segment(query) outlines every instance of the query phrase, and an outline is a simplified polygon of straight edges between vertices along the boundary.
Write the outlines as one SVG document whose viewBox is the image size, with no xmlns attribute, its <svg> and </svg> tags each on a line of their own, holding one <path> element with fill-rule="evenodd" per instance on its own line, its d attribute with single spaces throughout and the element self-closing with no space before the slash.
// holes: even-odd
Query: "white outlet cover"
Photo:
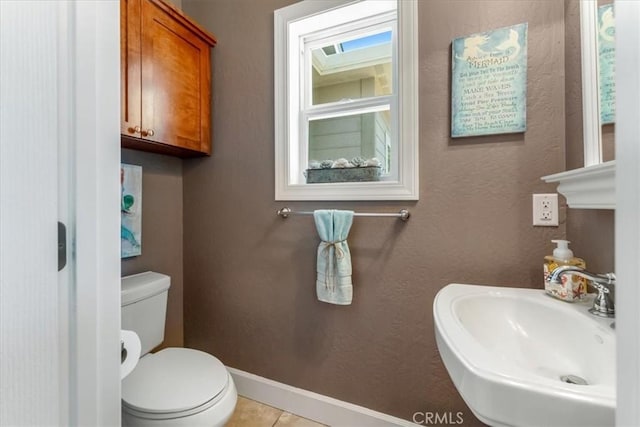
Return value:
<svg viewBox="0 0 640 427">
<path fill-rule="evenodd" d="M 558 193 L 549 193 L 547 194 L 533 194 L 533 226 L 558 226 L 559 224 Z"/>
</svg>

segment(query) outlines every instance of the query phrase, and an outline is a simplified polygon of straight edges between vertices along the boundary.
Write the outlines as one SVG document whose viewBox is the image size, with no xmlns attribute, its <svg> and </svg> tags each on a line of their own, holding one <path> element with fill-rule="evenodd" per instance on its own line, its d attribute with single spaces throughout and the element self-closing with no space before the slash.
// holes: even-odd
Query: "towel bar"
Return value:
<svg viewBox="0 0 640 427">
<path fill-rule="evenodd" d="M 363 217 L 391 217 L 400 218 L 401 220 L 406 222 L 410 217 L 410 213 L 407 209 L 403 209 L 396 213 L 354 213 L 354 216 Z M 313 215 L 313 211 L 293 211 L 287 207 L 283 207 L 276 212 L 278 216 L 283 218 L 287 218 L 291 215 Z"/>
</svg>

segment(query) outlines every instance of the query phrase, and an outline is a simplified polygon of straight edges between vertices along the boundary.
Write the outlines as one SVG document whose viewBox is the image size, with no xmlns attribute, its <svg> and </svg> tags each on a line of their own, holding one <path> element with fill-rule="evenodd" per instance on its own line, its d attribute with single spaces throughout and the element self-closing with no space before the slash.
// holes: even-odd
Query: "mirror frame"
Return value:
<svg viewBox="0 0 640 427">
<path fill-rule="evenodd" d="M 565 197 L 570 208 L 593 209 L 615 209 L 616 200 L 615 189 L 615 160 L 602 163 L 602 135 L 600 119 L 600 102 L 598 52 L 597 0 L 580 0 L 580 13 L 582 73 L 583 133 L 584 157 L 584 167 L 577 169 L 541 177 L 546 183 L 558 183 L 557 191 Z"/>
<path fill-rule="evenodd" d="M 352 182 L 305 184 L 291 182 L 289 175 L 290 166 L 297 151 L 297 135 L 290 135 L 289 128 L 290 114 L 288 110 L 289 88 L 289 59 L 287 55 L 288 50 L 289 24 L 309 16 L 354 3 L 354 0 L 336 0 L 314 1 L 306 0 L 278 10 L 274 11 L 274 59 L 275 137 L 275 201 L 304 200 L 419 200 L 419 132 L 418 109 L 418 45 L 417 0 L 398 0 L 398 58 L 397 56 L 399 109 L 398 138 L 398 179 L 369 182 Z"/>
<path fill-rule="evenodd" d="M 580 0 L 580 9 L 581 48 L 582 68 L 582 87 L 583 121 L 584 168 L 602 163 L 602 139 L 600 107 L 599 72 L 598 37 L 597 23 L 598 19 L 597 0 Z"/>
</svg>

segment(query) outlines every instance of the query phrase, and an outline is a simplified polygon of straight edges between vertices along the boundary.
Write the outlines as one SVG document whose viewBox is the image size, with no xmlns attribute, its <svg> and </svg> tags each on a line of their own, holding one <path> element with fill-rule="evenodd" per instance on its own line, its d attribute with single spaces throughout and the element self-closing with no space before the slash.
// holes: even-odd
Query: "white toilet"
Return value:
<svg viewBox="0 0 640 427">
<path fill-rule="evenodd" d="M 170 286 L 170 277 L 156 272 L 146 272 L 122 278 L 121 289 L 122 329 L 133 330 L 138 334 L 142 345 L 141 358 L 135 368 L 122 382 L 122 426 L 164 426 L 223 426 L 233 413 L 237 400 L 237 392 L 232 378 L 226 368 L 217 358 L 198 350 L 182 348 L 167 348 L 154 353 L 148 352 L 163 341 L 168 290 Z"/>
</svg>

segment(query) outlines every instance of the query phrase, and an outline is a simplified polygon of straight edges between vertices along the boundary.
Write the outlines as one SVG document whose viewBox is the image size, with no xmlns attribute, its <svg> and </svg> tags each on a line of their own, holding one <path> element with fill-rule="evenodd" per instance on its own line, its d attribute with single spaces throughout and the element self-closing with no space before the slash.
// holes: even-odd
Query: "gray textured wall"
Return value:
<svg viewBox="0 0 640 427">
<path fill-rule="evenodd" d="M 142 196 L 142 255 L 121 260 L 122 276 L 151 270 L 172 276 L 171 286 L 169 290 L 164 346 L 183 346 L 183 229 L 182 160 L 174 157 L 123 149 L 121 156 L 123 163 L 141 165 L 143 169 Z"/>
<path fill-rule="evenodd" d="M 419 2 L 420 56 L 420 201 L 413 203 L 374 202 L 342 203 L 316 202 L 274 203 L 273 50 L 273 10 L 291 4 L 292 0 L 183 0 L 184 10 L 217 36 L 219 42 L 213 52 L 214 128 L 213 157 L 184 161 L 184 201 L 185 345 L 213 353 L 228 365 L 272 379 L 408 419 L 415 411 L 464 410 L 467 424 L 477 423 L 452 385 L 436 350 L 431 309 L 436 292 L 451 281 L 541 288 L 542 284 L 542 258 L 551 250 L 549 239 L 565 237 L 564 220 L 559 228 L 535 228 L 531 226 L 531 193 L 555 191 L 538 178 L 565 169 L 564 1 L 508 0 L 437 0 Z M 528 127 L 525 134 L 480 137 L 457 140 L 450 139 L 450 43 L 452 38 L 523 22 L 529 22 Z M 354 303 L 343 308 L 318 302 L 314 294 L 315 253 L 318 240 L 311 217 L 276 218 L 274 210 L 286 204 L 295 209 L 348 208 L 364 211 L 395 211 L 405 206 L 412 210 L 412 219 L 405 224 L 389 219 L 356 219 L 349 238 L 353 261 Z"/>
</svg>

